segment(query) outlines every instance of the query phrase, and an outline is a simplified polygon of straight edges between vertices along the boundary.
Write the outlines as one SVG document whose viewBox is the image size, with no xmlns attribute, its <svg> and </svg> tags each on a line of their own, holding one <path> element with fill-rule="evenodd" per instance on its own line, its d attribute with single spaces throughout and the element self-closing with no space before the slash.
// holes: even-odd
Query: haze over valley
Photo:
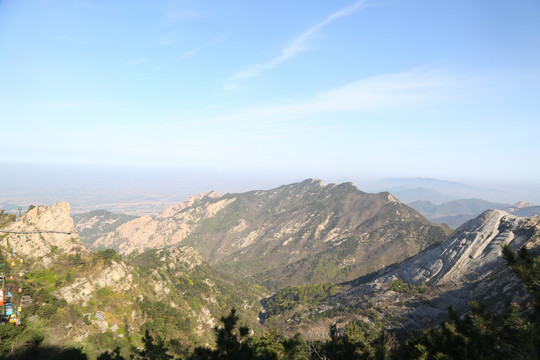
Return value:
<svg viewBox="0 0 540 360">
<path fill-rule="evenodd" d="M 243 171 L 190 168 L 179 168 L 53 164 L 21 164 L 3 163 L 2 168 L 6 175 L 0 178 L 0 185 L 3 190 L 0 196 L 0 205 L 5 209 L 12 211 L 19 206 L 26 207 L 32 204 L 51 204 L 57 201 L 69 201 L 75 214 L 101 209 L 133 215 L 156 215 L 168 207 L 200 193 L 212 190 L 222 194 L 247 191 L 256 189 L 263 190 L 289 183 L 302 181 L 308 178 L 320 179 L 326 183 L 352 182 L 361 190 L 367 192 L 390 192 L 402 202 L 408 204 L 418 201 L 428 201 L 437 204 L 464 199 L 474 198 L 501 204 L 514 204 L 520 201 L 527 201 L 534 204 L 540 204 L 540 184 L 533 181 L 518 180 L 502 182 L 486 180 L 479 183 L 471 179 L 459 181 L 449 181 L 444 179 L 384 177 L 376 174 L 366 174 L 359 170 L 356 174 L 350 173 L 333 174 L 325 171 L 290 171 L 286 173 L 270 171 L 259 171 L 247 170 Z"/>
</svg>

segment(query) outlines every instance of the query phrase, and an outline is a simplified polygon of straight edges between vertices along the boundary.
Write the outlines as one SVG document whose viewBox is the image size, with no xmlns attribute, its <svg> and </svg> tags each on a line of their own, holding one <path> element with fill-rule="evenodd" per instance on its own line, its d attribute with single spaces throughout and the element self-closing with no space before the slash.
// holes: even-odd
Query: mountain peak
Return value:
<svg viewBox="0 0 540 360">
<path fill-rule="evenodd" d="M 222 195 L 212 190 L 211 191 L 203 192 L 197 195 L 188 198 L 183 202 L 179 204 L 175 204 L 171 206 L 158 215 L 155 219 L 163 219 L 169 217 L 173 215 L 177 212 L 193 206 L 196 204 L 206 200 L 217 199 Z"/>
<path fill-rule="evenodd" d="M 520 209 L 523 208 L 531 207 L 535 206 L 535 205 L 529 202 L 525 201 L 520 201 L 513 205 L 513 207 Z"/>
<path fill-rule="evenodd" d="M 52 263 L 54 256 L 59 250 L 70 254 L 81 252 L 87 252 L 88 250 L 80 241 L 77 233 L 75 229 L 73 220 L 70 215 L 71 207 L 69 203 L 65 202 L 58 202 L 50 206 L 37 206 L 31 209 L 22 216 L 18 221 L 13 223 L 2 229 L 8 235 L 0 242 L 0 246 L 7 248 L 11 248 L 13 252 L 23 256 L 35 258 L 40 258 L 46 264 Z"/>
<path fill-rule="evenodd" d="M 319 179 L 309 178 L 301 182 L 301 184 L 316 184 L 321 186 L 325 186 L 324 182 L 321 180 Z"/>
<path fill-rule="evenodd" d="M 326 186 L 324 182 L 322 180 L 310 178 L 299 183 L 291 184 L 293 186 L 297 185 L 301 187 L 305 187 L 312 188 L 314 187 L 319 188 L 323 188 Z"/>
<path fill-rule="evenodd" d="M 394 196 L 391 193 L 387 192 L 381 192 L 379 194 L 387 199 L 391 202 L 394 203 L 399 203 L 399 200 Z"/>
<path fill-rule="evenodd" d="M 218 265 L 244 276 L 250 276 L 270 286 L 294 283 L 309 283 L 347 279 L 378 269 L 389 263 L 402 260 L 435 242 L 441 241 L 447 233 L 441 228 L 430 223 L 414 210 L 400 203 L 389 192 L 383 195 L 363 193 L 350 183 L 324 185 L 321 180 L 308 179 L 301 182 L 285 185 L 269 190 L 263 190 L 220 196 L 216 192 L 204 193 L 169 208 L 154 218 L 143 217 L 129 221 L 97 240 L 94 246 L 116 247 L 121 253 L 140 252 L 147 248 L 159 248 L 180 244 L 192 246 L 212 265 Z M 382 260 L 373 263 L 367 256 L 368 251 L 378 251 Z"/>
</svg>

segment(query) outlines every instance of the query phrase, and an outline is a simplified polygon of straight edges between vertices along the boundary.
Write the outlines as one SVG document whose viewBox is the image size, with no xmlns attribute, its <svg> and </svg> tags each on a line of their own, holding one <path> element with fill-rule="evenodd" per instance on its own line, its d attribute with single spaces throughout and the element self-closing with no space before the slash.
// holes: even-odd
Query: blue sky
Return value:
<svg viewBox="0 0 540 360">
<path fill-rule="evenodd" d="M 189 167 L 216 169 L 314 173 L 323 171 L 347 177 L 369 175 L 540 181 L 540 3 L 536 0 L 500 1 L 493 0 L 249 1 L 106 1 L 0 0 L 0 120 L 4 163 L 54 163 Z"/>
</svg>

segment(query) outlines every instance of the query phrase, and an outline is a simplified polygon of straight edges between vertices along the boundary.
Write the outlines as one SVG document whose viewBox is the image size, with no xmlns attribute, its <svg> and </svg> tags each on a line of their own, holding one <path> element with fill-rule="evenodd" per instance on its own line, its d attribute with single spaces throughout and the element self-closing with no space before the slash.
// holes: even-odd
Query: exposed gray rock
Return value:
<svg viewBox="0 0 540 360">
<path fill-rule="evenodd" d="M 464 224 L 440 244 L 432 247 L 400 263 L 342 285 L 342 292 L 326 300 L 314 309 L 308 309 L 312 313 L 328 309 L 341 314 L 329 316 L 335 321 L 353 318 L 361 318 L 357 314 L 368 313 L 380 319 L 389 327 L 399 328 L 403 330 L 418 330 L 437 325 L 447 319 L 449 306 L 454 307 L 461 314 L 468 312 L 468 304 L 472 299 L 485 303 L 489 310 L 498 313 L 504 312 L 511 302 L 515 302 L 526 309 L 531 307 L 532 300 L 521 281 L 508 267 L 502 255 L 502 248 L 505 243 L 516 249 L 522 247 L 536 250 L 540 248 L 540 216 L 529 218 L 520 218 L 500 210 L 488 210 L 476 218 Z M 398 279 L 407 282 L 413 286 L 428 285 L 425 292 L 400 293 L 392 290 L 390 284 Z M 340 311 L 345 304 L 347 309 L 357 309 L 352 312 L 348 310 Z"/>
<path fill-rule="evenodd" d="M 529 239 L 521 230 L 529 221 L 529 219 L 516 217 L 499 210 L 489 210 L 460 227 L 440 245 L 433 247 L 402 263 L 400 267 L 380 279 L 384 282 L 390 276 L 395 276 L 407 282 L 417 284 L 428 281 L 432 286 L 448 283 L 466 283 L 480 281 L 482 276 L 487 276 L 492 269 L 505 263 L 500 256 L 503 243 L 513 243 L 517 248 Z"/>
<path fill-rule="evenodd" d="M 427 301 L 419 304 L 413 309 L 407 309 L 406 320 L 404 326 L 410 328 L 422 328 L 429 324 L 433 325 L 445 319 L 447 315 L 447 307 L 451 305 L 462 311 L 466 311 L 468 302 L 474 299 L 487 303 L 494 312 L 503 312 L 511 302 L 516 302 L 524 306 L 530 301 L 530 297 L 519 280 L 508 268 L 502 256 L 502 248 L 505 243 L 517 248 L 524 246 L 537 247 L 540 241 L 540 217 L 520 218 L 499 210 L 488 210 L 476 218 L 464 224 L 442 243 L 423 252 L 405 261 L 398 266 L 387 271 L 368 285 L 385 284 L 398 278 L 412 284 L 428 283 L 431 289 L 426 294 Z"/>
</svg>

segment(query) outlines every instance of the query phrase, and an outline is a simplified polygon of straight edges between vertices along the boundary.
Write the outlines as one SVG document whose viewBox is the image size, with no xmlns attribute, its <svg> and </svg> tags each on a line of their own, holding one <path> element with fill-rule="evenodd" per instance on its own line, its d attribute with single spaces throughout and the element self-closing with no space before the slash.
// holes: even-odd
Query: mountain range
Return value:
<svg viewBox="0 0 540 360">
<path fill-rule="evenodd" d="M 477 216 L 488 209 L 500 209 L 517 216 L 529 216 L 540 215 L 540 206 L 536 206 L 529 202 L 521 201 L 513 205 L 491 202 L 480 199 L 475 198 L 471 199 L 462 199 L 438 204 L 425 200 L 419 200 L 407 204 L 421 213 L 421 214 L 434 223 L 445 224 L 454 229 L 458 227 L 465 222 Z"/>
<path fill-rule="evenodd" d="M 531 312 L 531 296 L 501 258 L 501 248 L 505 243 L 514 248 L 528 248 L 535 257 L 540 247 L 540 217 L 522 218 L 501 210 L 490 210 L 462 225 L 451 234 L 448 228 L 433 224 L 419 213 L 387 193 L 371 194 L 360 191 L 351 183 L 325 185 L 320 181 L 311 179 L 269 190 L 220 195 L 214 192 L 203 193 L 166 209 L 157 216 L 130 217 L 101 211 L 71 216 L 69 203 L 33 207 L 19 218 L 0 213 L 0 260 L 4 274 L 11 274 L 5 288 L 12 293 L 12 303 L 21 305 L 24 326 L 17 330 L 19 344 L 36 337 L 51 344 L 82 346 L 89 355 L 118 346 L 125 350 L 142 345 L 142 333 L 148 331 L 170 341 L 179 341 L 178 350 L 212 342 L 212 330 L 221 316 L 234 306 L 256 333 L 273 326 L 284 334 L 302 333 L 306 339 L 325 339 L 331 324 L 344 324 L 351 320 L 394 331 L 401 336 L 444 321 L 450 304 L 462 315 L 468 311 L 467 302 L 477 299 L 499 314 L 513 301 Z M 5 351 L 14 344 L 6 340 L 0 343 L 0 351 Z M 530 207 L 522 204 L 515 209 Z"/>
<path fill-rule="evenodd" d="M 271 190 L 221 195 L 214 192 L 203 193 L 180 204 L 170 207 L 155 217 L 143 216 L 123 223 L 109 233 L 101 235 L 91 244 L 90 248 L 111 247 L 123 254 L 143 251 L 147 249 L 183 244 L 191 246 L 201 253 L 206 262 L 221 270 L 248 278 L 265 286 L 274 289 L 293 284 L 310 284 L 326 281 L 332 282 L 350 280 L 402 260 L 435 243 L 442 241 L 449 233 L 449 229 L 431 223 L 411 207 L 401 203 L 389 193 L 370 194 L 360 191 L 351 183 L 325 185 L 319 180 L 308 179 L 302 182 L 282 186 Z M 91 214 L 78 218 L 77 227 L 100 227 L 103 221 Z"/>
</svg>

